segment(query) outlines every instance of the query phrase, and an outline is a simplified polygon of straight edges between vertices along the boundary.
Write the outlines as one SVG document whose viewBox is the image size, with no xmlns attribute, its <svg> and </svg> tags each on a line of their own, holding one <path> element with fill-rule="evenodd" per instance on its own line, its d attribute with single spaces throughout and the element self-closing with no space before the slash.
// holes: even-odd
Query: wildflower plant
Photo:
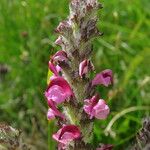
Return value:
<svg viewBox="0 0 150 150">
<path fill-rule="evenodd" d="M 103 34 L 97 29 L 96 24 L 98 19 L 97 14 L 98 10 L 102 8 L 102 5 L 96 0 L 71 0 L 69 8 L 70 8 L 70 13 L 67 20 L 61 22 L 56 29 L 56 32 L 60 35 L 54 43 L 61 47 L 60 51 L 53 55 L 49 63 L 49 68 L 53 75 L 50 79 L 49 84 L 45 92 L 45 94 L 49 108 L 47 114 L 48 120 L 57 119 L 59 128 L 58 132 L 53 134 L 53 139 L 58 142 L 58 150 L 106 150 L 104 149 L 111 150 L 113 145 L 103 145 L 99 148 L 92 147 L 90 143 L 93 133 L 93 126 L 95 118 L 101 120 L 106 119 L 110 112 L 109 107 L 96 90 L 97 85 L 103 86 L 107 87 L 112 84 L 113 80 L 112 70 L 107 69 L 99 73 L 91 80 L 91 72 L 95 72 L 94 66 L 91 61 L 92 52 L 93 48 L 92 43 L 93 39 Z M 60 106 L 62 106 L 60 110 Z"/>
</svg>

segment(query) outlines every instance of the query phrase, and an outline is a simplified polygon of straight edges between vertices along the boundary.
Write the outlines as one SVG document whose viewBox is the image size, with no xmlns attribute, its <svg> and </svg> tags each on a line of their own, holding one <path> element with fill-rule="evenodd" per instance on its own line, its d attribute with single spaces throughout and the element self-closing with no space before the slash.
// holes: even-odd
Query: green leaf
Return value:
<svg viewBox="0 0 150 150">
<path fill-rule="evenodd" d="M 48 69 L 47 80 L 47 84 L 49 84 L 50 80 L 50 79 L 53 75 L 53 73 L 49 70 Z"/>
</svg>

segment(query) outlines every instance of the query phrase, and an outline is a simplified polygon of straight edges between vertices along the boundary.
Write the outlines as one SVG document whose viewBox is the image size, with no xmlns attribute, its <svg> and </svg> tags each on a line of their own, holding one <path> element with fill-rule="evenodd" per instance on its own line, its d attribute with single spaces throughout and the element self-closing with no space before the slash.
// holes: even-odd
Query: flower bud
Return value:
<svg viewBox="0 0 150 150">
<path fill-rule="evenodd" d="M 61 46 L 63 43 L 62 37 L 60 36 L 56 39 L 55 44 L 56 44 Z"/>
<path fill-rule="evenodd" d="M 47 118 L 48 120 L 52 120 L 55 119 L 55 111 L 54 111 L 50 108 L 49 107 L 47 114 Z"/>
<path fill-rule="evenodd" d="M 64 22 L 60 22 L 60 23 L 56 29 L 56 32 L 58 32 L 62 34 L 66 34 L 64 33 L 69 31 L 70 29 L 71 31 L 71 25 L 69 21 L 62 21 Z"/>
<path fill-rule="evenodd" d="M 61 71 L 61 67 L 58 66 L 60 65 L 56 65 L 56 67 L 50 60 L 49 63 L 49 69 L 53 72 L 55 76 L 59 76 L 59 74 Z"/>
<path fill-rule="evenodd" d="M 93 66 L 89 60 L 85 60 L 81 62 L 79 66 L 79 74 L 82 79 L 83 75 L 85 75 L 91 70 L 93 70 Z"/>
</svg>

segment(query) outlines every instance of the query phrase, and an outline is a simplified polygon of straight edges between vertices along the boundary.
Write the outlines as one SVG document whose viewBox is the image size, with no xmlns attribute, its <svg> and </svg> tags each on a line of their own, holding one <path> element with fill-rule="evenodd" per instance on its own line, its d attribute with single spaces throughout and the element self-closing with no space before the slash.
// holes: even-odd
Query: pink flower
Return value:
<svg viewBox="0 0 150 150">
<path fill-rule="evenodd" d="M 86 113 L 90 116 L 90 120 L 91 119 L 94 117 L 98 119 L 106 119 L 110 111 L 109 107 L 108 106 L 103 99 L 99 99 L 99 97 L 97 94 L 95 97 L 94 95 L 91 99 L 87 99 L 83 102 L 85 102 L 85 104 L 83 108 Z"/>
<path fill-rule="evenodd" d="M 78 127 L 74 125 L 64 125 L 57 133 L 53 134 L 53 139 L 55 139 L 58 143 L 59 141 L 59 149 L 65 149 L 68 144 L 72 141 L 80 138 L 81 136 L 81 135 L 80 131 Z"/>
<path fill-rule="evenodd" d="M 66 62 L 68 60 L 67 53 L 65 51 L 61 50 L 57 52 L 55 52 L 57 53 L 52 56 L 52 60 L 50 61 L 55 62 L 64 62 L 62 61 Z"/>
<path fill-rule="evenodd" d="M 107 87 L 109 85 L 113 83 L 113 78 L 112 71 L 109 69 L 107 69 L 97 74 L 96 76 L 92 81 L 92 86 L 99 85 L 103 85 Z"/>
<path fill-rule="evenodd" d="M 49 69 L 53 72 L 55 76 L 59 76 L 60 73 L 62 69 L 61 68 L 59 65 L 55 65 L 55 63 L 64 62 L 62 61 L 66 62 L 68 60 L 67 55 L 65 51 L 61 50 L 62 51 L 58 51 L 54 56 L 53 54 L 51 61 L 49 61 Z"/>
<path fill-rule="evenodd" d="M 48 101 L 51 100 L 55 102 L 57 104 L 64 102 L 65 100 L 70 98 L 73 94 L 72 90 L 70 86 L 66 80 L 62 77 L 58 76 L 53 76 L 50 81 L 50 83 L 45 93 L 45 95 Z"/>
<path fill-rule="evenodd" d="M 89 71 L 93 69 L 93 67 L 90 61 L 89 60 L 85 60 L 81 62 L 79 66 L 79 74 L 81 77 L 82 79 L 83 75 L 86 75 Z"/>
<path fill-rule="evenodd" d="M 49 69 L 53 72 L 55 76 L 59 76 L 59 74 L 61 71 L 61 66 L 60 68 L 57 64 L 55 67 L 54 62 L 53 64 L 50 60 L 49 62 Z"/>
<path fill-rule="evenodd" d="M 55 117 L 58 117 L 64 120 L 65 120 L 65 116 L 58 110 L 56 106 L 52 100 L 49 100 L 48 103 L 49 108 L 50 107 L 47 113 L 47 119 L 50 120 L 55 119 Z"/>
<path fill-rule="evenodd" d="M 47 91 L 46 94 L 45 94 L 48 100 L 50 99 L 51 101 L 51 99 L 57 103 L 58 104 L 64 102 L 66 100 L 67 96 L 65 93 L 63 88 L 57 85 L 53 85 L 50 89 L 49 87 L 48 93 Z"/>
</svg>

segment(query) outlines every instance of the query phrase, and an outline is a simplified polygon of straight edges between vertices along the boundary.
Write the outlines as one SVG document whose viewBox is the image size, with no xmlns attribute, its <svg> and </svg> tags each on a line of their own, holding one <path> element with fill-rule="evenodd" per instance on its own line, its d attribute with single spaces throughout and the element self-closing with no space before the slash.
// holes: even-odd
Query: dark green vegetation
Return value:
<svg viewBox="0 0 150 150">
<path fill-rule="evenodd" d="M 49 56 L 59 49 L 53 43 L 57 36 L 54 32 L 54 30 L 60 21 L 66 18 L 68 14 L 68 0 L 31 0 L 27 1 L 15 0 L 0 0 L 0 64 L 5 64 L 8 68 L 8 73 L 4 72 L 0 74 L 0 122 L 6 122 L 14 127 L 23 130 L 25 141 L 39 149 L 43 150 L 47 150 L 47 131 L 48 133 L 46 116 L 47 106 L 43 94 L 46 87 L 47 67 Z M 102 32 L 104 32 L 104 36 L 94 41 L 94 55 L 93 59 L 97 72 L 107 68 L 113 69 L 115 79 L 113 87 L 106 88 L 100 87 L 98 89 L 103 98 L 105 98 L 108 102 L 112 111 L 110 117 L 105 121 L 96 121 L 95 128 L 95 133 L 93 141 L 93 144 L 104 143 L 110 143 L 116 145 L 115 149 L 118 150 L 122 149 L 127 150 L 129 145 L 132 143 L 132 138 L 141 126 L 141 122 L 142 118 L 149 115 L 148 107 L 140 107 L 143 106 L 150 106 L 150 92 L 148 91 L 150 88 L 150 37 L 150 5 L 149 0 L 116 0 L 106 1 L 102 1 L 104 8 L 99 12 L 100 20 L 98 25 Z M 119 119 L 115 121 L 107 137 L 105 136 L 104 131 L 111 119 L 121 111 L 125 111 Z"/>
</svg>

